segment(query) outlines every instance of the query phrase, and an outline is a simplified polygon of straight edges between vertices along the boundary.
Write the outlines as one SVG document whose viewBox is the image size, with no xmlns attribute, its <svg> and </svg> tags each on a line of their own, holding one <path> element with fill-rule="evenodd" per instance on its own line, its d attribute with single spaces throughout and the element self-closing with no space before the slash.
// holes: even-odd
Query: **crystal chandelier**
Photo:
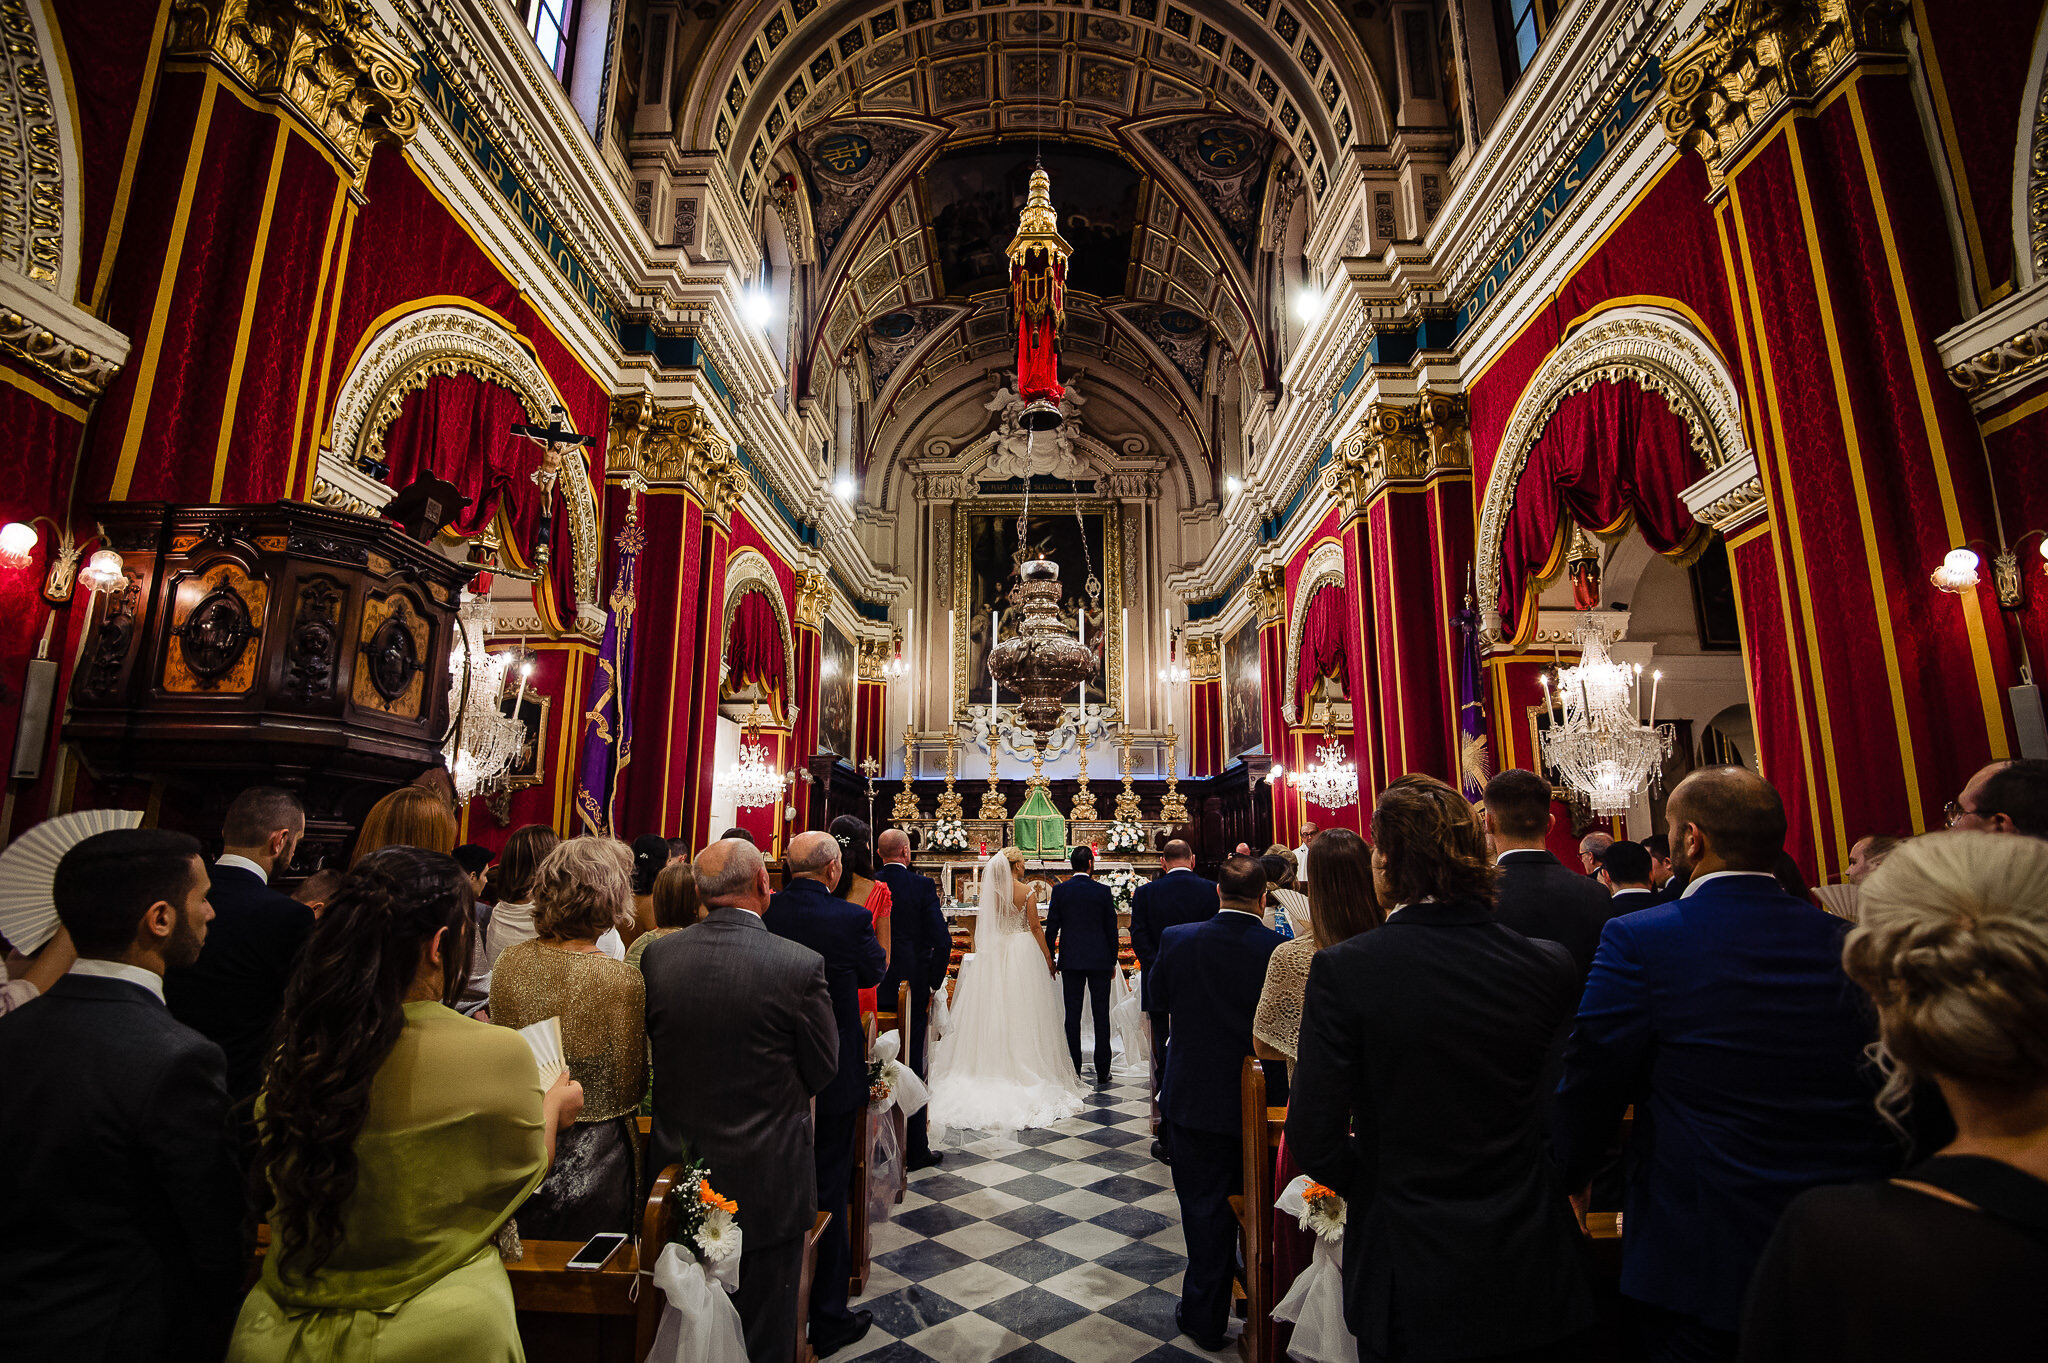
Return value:
<svg viewBox="0 0 2048 1363">
<path fill-rule="evenodd" d="M 486 626 L 493 616 L 490 599 L 465 592 L 457 612 L 457 632 L 450 658 L 451 684 L 449 705 L 453 724 L 442 753 L 459 803 L 499 788 L 527 743 L 527 730 L 516 712 L 507 715 L 502 709 L 507 675 L 518 655 L 515 650 L 490 654 L 485 647 Z"/>
<path fill-rule="evenodd" d="M 791 778 L 775 769 L 759 736 L 759 704 L 750 712 L 743 729 L 741 749 L 737 761 L 717 778 L 716 787 L 720 794 L 731 798 L 736 808 L 750 808 L 777 803 Z"/>
<path fill-rule="evenodd" d="M 1638 717 L 1641 700 L 1641 668 L 1613 661 L 1606 650 L 1604 620 L 1588 613 L 1574 630 L 1581 653 L 1578 665 L 1559 669 L 1554 698 L 1548 677 L 1541 678 L 1549 724 L 1542 743 L 1545 762 L 1589 805 L 1596 816 L 1627 814 L 1637 796 L 1659 778 L 1674 741 L 1670 727 L 1645 723 Z M 1654 719 L 1654 687 L 1650 713 Z"/>
<path fill-rule="evenodd" d="M 1336 740 L 1332 721 L 1326 714 L 1323 741 L 1319 746 L 1316 761 L 1304 771 L 1294 773 L 1292 779 L 1298 791 L 1312 804 L 1325 809 L 1334 810 L 1350 806 L 1357 798 L 1358 784 L 1355 764 L 1346 760 L 1343 747 Z"/>
</svg>

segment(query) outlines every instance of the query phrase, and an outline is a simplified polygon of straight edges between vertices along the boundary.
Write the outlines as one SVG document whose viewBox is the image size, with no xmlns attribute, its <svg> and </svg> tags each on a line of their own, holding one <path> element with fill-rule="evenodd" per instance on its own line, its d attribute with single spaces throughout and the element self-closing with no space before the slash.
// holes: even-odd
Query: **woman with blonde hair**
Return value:
<svg viewBox="0 0 2048 1363">
<path fill-rule="evenodd" d="M 626 845 L 607 838 L 582 837 L 562 843 L 541 863 L 533 882 L 535 938 L 508 947 L 492 972 L 489 1008 L 492 1023 L 516 1029 L 559 1017 L 562 1049 L 571 1075 L 583 1086 L 584 1108 L 574 1128 L 562 1138 L 553 1170 L 519 1212 L 521 1234 L 546 1239 L 581 1239 L 606 1231 L 631 1231 L 636 1204 L 637 1178 L 633 1121 L 646 1084 L 645 987 L 640 971 L 600 950 L 600 936 L 633 920 L 632 857 Z"/>
<path fill-rule="evenodd" d="M 1844 969 L 1875 1001 L 1881 1038 L 1874 1051 L 1886 1079 L 1879 1106 L 1896 1120 L 1919 1081 L 1938 1084 L 1956 1124 L 1957 1137 L 1925 1162 L 1884 1183 L 1813 1189 L 1791 1203 L 1758 1267 L 1743 1324 L 1744 1360 L 1856 1361 L 2036 1357 L 2048 1334 L 2048 1108 L 2048 841 L 1973 831 L 1920 836 L 1897 847 L 1861 885 L 1861 923 L 1845 940 Z"/>
<path fill-rule="evenodd" d="M 423 786 L 409 785 L 392 791 L 378 800 L 366 815 L 351 853 L 351 869 L 377 850 L 390 846 L 409 846 L 444 854 L 452 853 L 458 842 L 458 826 L 453 810 L 439 794 Z"/>
</svg>

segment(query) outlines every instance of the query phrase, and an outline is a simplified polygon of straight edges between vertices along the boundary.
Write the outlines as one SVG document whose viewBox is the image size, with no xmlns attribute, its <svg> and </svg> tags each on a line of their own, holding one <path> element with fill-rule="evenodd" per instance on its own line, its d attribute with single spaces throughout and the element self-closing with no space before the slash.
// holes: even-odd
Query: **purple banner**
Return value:
<svg viewBox="0 0 2048 1363">
<path fill-rule="evenodd" d="M 1469 799 L 1480 799 L 1493 772 L 1487 714 L 1483 698 L 1484 674 L 1480 657 L 1481 620 L 1469 588 L 1462 609 L 1452 617 L 1458 636 L 1456 691 L 1459 734 L 1458 762 L 1462 789 Z"/>
<path fill-rule="evenodd" d="M 638 561 L 646 540 L 638 521 L 638 496 L 629 490 L 627 522 L 615 542 L 619 552 L 616 584 L 609 600 L 610 608 L 597 659 L 596 692 L 587 711 L 574 807 L 588 835 L 614 837 L 612 809 L 619 776 L 631 760 L 631 711 L 628 694 L 635 650 L 632 627 L 636 602 Z"/>
</svg>

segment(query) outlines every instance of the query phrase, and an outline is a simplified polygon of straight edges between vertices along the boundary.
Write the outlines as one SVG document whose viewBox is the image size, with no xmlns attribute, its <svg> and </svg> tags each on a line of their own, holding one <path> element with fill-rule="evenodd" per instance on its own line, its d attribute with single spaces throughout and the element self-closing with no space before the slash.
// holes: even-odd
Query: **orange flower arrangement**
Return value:
<svg viewBox="0 0 2048 1363">
<path fill-rule="evenodd" d="M 737 1213 L 737 1203 L 718 1194 L 706 1180 L 699 1179 L 697 1193 L 699 1202 L 707 1206 L 732 1214 Z"/>
</svg>

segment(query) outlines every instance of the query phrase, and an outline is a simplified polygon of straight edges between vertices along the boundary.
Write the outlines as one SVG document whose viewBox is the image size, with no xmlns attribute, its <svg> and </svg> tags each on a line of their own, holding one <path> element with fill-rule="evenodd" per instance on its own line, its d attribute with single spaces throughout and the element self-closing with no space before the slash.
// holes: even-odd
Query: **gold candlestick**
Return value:
<svg viewBox="0 0 2048 1363">
<path fill-rule="evenodd" d="M 1131 771 L 1131 739 L 1127 731 L 1121 738 L 1121 769 L 1123 789 L 1117 797 L 1114 808 L 1114 817 L 1118 822 L 1139 823 L 1142 817 L 1139 799 L 1133 787 Z"/>
<path fill-rule="evenodd" d="M 988 739 L 990 759 L 989 768 L 988 787 L 982 798 L 977 818 L 988 821 L 1006 821 L 1009 817 L 1006 801 L 999 789 L 998 782 L 999 743 L 996 709 L 991 705 Z"/>
<path fill-rule="evenodd" d="M 895 798 L 891 818 L 899 825 L 905 826 L 922 818 L 918 800 L 912 788 L 915 732 L 914 725 L 906 725 L 904 736 L 904 759 L 902 788 Z"/>
<path fill-rule="evenodd" d="M 945 786 L 936 804 L 935 817 L 942 820 L 964 820 L 964 806 L 962 798 L 955 788 L 956 768 L 956 737 L 950 730 L 946 737 Z"/>
<path fill-rule="evenodd" d="M 1079 769 L 1076 795 L 1072 803 L 1069 818 L 1074 821 L 1092 821 L 1098 817 L 1093 796 L 1088 784 L 1088 745 L 1086 731 L 1083 727 L 1078 733 L 1079 753 Z"/>
<path fill-rule="evenodd" d="M 1169 756 L 1168 788 L 1161 800 L 1161 822 L 1176 827 L 1189 822 L 1189 813 L 1185 797 L 1177 791 L 1177 734 L 1170 724 L 1166 732 Z"/>
</svg>

